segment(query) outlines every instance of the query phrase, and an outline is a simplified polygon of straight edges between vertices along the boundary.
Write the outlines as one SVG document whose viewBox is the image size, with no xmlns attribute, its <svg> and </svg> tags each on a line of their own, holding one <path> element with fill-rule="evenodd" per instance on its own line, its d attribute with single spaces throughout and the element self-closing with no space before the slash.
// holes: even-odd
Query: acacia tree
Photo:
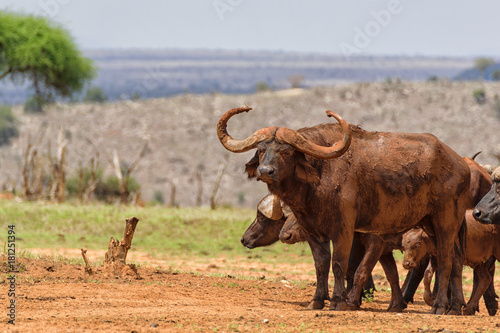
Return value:
<svg viewBox="0 0 500 333">
<path fill-rule="evenodd" d="M 91 60 L 82 56 L 70 34 L 65 29 L 46 18 L 30 15 L 24 15 L 11 12 L 0 11 L 0 80 L 9 77 L 15 84 L 21 84 L 27 81 L 31 82 L 38 103 L 43 102 L 52 102 L 56 95 L 65 98 L 70 98 L 74 92 L 80 92 L 87 81 L 91 80 L 96 74 L 96 68 Z"/>
<path fill-rule="evenodd" d="M 494 65 L 494 60 L 491 58 L 487 58 L 481 57 L 475 59 L 475 66 L 474 66 L 479 72 L 482 79 L 484 80 L 485 78 L 486 71 L 488 67 Z"/>
</svg>

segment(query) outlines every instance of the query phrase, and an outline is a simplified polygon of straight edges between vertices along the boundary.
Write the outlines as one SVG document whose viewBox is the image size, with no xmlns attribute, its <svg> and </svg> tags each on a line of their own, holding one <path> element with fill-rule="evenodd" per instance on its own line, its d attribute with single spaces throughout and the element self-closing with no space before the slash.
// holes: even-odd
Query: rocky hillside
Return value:
<svg viewBox="0 0 500 333">
<path fill-rule="evenodd" d="M 137 166 L 134 176 L 142 186 L 142 195 L 145 200 L 150 200 L 156 191 L 161 191 L 168 200 L 173 183 L 176 187 L 176 202 L 182 206 L 195 205 L 198 186 L 196 174 L 200 170 L 203 188 L 203 204 L 207 205 L 222 164 L 227 163 L 219 192 L 221 203 L 253 207 L 267 192 L 266 186 L 259 182 L 246 180 L 244 164 L 253 156 L 253 152 L 238 154 L 229 153 L 220 144 L 216 136 L 216 124 L 220 116 L 229 109 L 247 105 L 254 108 L 252 112 L 233 118 L 229 124 L 229 131 L 235 138 L 244 138 L 255 130 L 269 125 L 289 127 L 295 129 L 329 121 L 323 111 L 330 109 L 342 115 L 348 122 L 361 125 L 366 130 L 381 131 L 431 132 L 462 155 L 470 156 L 479 151 L 483 152 L 477 159 L 480 163 L 499 164 L 495 156 L 500 142 L 500 103 L 495 96 L 500 93 L 500 83 L 472 82 L 452 82 L 447 80 L 435 82 L 392 82 L 362 83 L 307 90 L 296 89 L 247 95 L 228 95 L 218 94 L 196 95 L 187 94 L 165 99 L 154 99 L 134 102 L 128 101 L 104 104 L 60 104 L 52 106 L 42 115 L 24 114 L 21 107 L 16 107 L 15 111 L 20 121 L 20 136 L 9 146 L 0 147 L 0 183 L 15 180 L 20 189 L 23 156 L 30 134 L 34 143 L 41 132 L 45 134 L 38 145 L 40 153 L 46 154 L 50 140 L 54 149 L 58 131 L 63 128 L 68 138 L 70 177 L 80 164 L 87 165 L 92 157 L 99 152 L 101 166 L 107 174 L 113 173 L 107 157 L 115 150 L 123 161 L 131 163 L 136 159 L 145 142 L 149 140 L 149 150 Z M 485 89 L 486 103 L 478 104 L 472 95 L 475 89 Z"/>
</svg>

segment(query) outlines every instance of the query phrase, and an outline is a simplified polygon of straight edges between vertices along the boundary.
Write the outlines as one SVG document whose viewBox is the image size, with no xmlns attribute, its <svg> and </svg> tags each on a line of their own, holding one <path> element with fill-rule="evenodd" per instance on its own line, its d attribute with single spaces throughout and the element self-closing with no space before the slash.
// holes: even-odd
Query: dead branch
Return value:
<svg viewBox="0 0 500 333">
<path fill-rule="evenodd" d="M 196 200 L 196 206 L 201 206 L 202 202 L 203 187 L 202 180 L 201 171 L 198 170 L 196 174 L 197 181 L 198 185 L 198 190 Z"/>
<path fill-rule="evenodd" d="M 171 193 L 170 202 L 169 207 L 176 207 L 175 199 L 176 195 L 176 187 L 174 183 L 172 182 L 170 182 L 172 188 Z"/>
<path fill-rule="evenodd" d="M 43 171 L 38 158 L 38 151 L 34 147 L 31 141 L 31 136 L 28 132 L 28 141 L 24 156 L 24 161 L 22 171 L 22 186 L 23 192 L 25 196 L 28 200 L 35 200 L 39 198 L 43 192 Z"/>
<path fill-rule="evenodd" d="M 48 155 L 52 170 L 53 179 L 51 188 L 50 195 L 51 200 L 60 202 L 64 202 L 65 196 L 66 169 L 67 165 L 67 155 L 68 151 L 67 146 L 69 142 L 64 136 L 64 132 L 62 126 L 58 134 L 57 145 L 57 153 L 55 159 L 52 156 L 50 149 L 50 140 L 49 143 L 49 150 Z"/>
<path fill-rule="evenodd" d="M 108 158 L 113 166 L 116 177 L 118 178 L 120 195 L 120 202 L 124 204 L 129 204 L 129 199 L 128 186 L 130 177 L 133 171 L 139 162 L 144 156 L 148 148 L 149 142 L 146 142 L 143 147 L 138 157 L 125 171 L 121 169 L 120 160 L 118 154 L 116 150 L 113 151 L 113 156 L 110 160 L 109 155 Z"/>
<path fill-rule="evenodd" d="M 86 274 L 91 275 L 93 274 L 93 271 L 89 262 L 87 255 L 86 256 L 87 249 L 81 249 L 82 256 L 84 260 L 85 264 L 85 268 L 84 269 Z"/>
<path fill-rule="evenodd" d="M 85 189 L 83 193 L 83 202 L 86 204 L 92 200 L 93 199 L 95 195 L 95 191 L 97 187 L 97 179 L 96 175 L 98 167 L 99 161 L 99 155 L 96 151 L 96 156 L 92 158 L 91 159 L 89 166 L 90 176 L 87 182 Z"/>
<path fill-rule="evenodd" d="M 222 167 L 218 177 L 215 183 L 214 188 L 210 201 L 211 208 L 212 210 L 216 209 L 218 205 L 218 201 L 216 201 L 217 192 L 219 188 L 219 186 L 227 164 L 225 161 L 222 165 Z"/>
</svg>

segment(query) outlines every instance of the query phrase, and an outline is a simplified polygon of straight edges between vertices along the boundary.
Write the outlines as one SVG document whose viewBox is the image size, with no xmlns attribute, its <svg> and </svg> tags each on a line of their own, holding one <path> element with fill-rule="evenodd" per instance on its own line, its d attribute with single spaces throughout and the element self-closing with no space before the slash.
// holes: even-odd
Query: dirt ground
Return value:
<svg viewBox="0 0 500 333">
<path fill-rule="evenodd" d="M 328 310 L 328 301 L 324 310 L 309 311 L 305 309 L 315 290 L 313 270 L 310 263 L 302 266 L 259 262 L 251 258 L 223 258 L 208 260 L 193 259 L 163 261 L 150 258 L 145 254 L 131 252 L 128 261 L 138 263 L 139 279 L 108 276 L 98 267 L 98 272 L 90 276 L 85 274 L 82 267 L 48 257 L 40 259 L 16 259 L 21 271 L 16 274 L 15 292 L 16 296 L 15 326 L 8 324 L 6 305 L 11 301 L 8 295 L 10 285 L 6 271 L 6 256 L 1 257 L 0 294 L 3 314 L 0 321 L 0 332 L 360 332 L 377 332 L 382 331 L 405 332 L 489 332 L 500 331 L 500 319 L 489 316 L 482 301 L 479 313 L 474 316 L 439 316 L 427 314 L 431 308 L 423 302 L 421 289 L 415 296 L 415 304 L 409 304 L 403 314 L 385 313 L 390 297 L 389 286 L 379 265 L 373 270 L 377 290 L 372 300 L 363 302 L 361 310 L 350 312 L 337 312 Z M 54 252 L 69 258 L 80 255 L 78 249 L 60 249 Z M 104 251 L 89 251 L 90 261 L 104 258 Z M 463 291 L 470 296 L 471 286 L 467 284 Z M 35 253 L 51 253 L 46 250 L 34 249 Z M 464 279 L 472 279 L 472 273 L 465 273 Z M 400 272 L 405 272 L 400 266 Z"/>
</svg>

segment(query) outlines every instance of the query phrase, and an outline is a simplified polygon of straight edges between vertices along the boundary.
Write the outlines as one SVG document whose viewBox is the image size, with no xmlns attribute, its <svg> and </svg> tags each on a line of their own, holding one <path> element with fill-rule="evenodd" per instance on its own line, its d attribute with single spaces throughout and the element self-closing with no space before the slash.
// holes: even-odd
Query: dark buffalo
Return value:
<svg viewBox="0 0 500 333">
<path fill-rule="evenodd" d="M 242 245 L 250 249 L 270 245 L 278 241 L 281 229 L 284 225 L 287 218 L 290 214 L 284 213 L 280 206 L 278 210 L 275 205 L 280 205 L 280 199 L 272 195 L 267 195 L 258 204 L 256 217 L 251 225 L 246 230 L 241 239 Z M 297 241 L 305 241 L 305 237 L 304 239 Z"/>
<path fill-rule="evenodd" d="M 407 304 L 403 297 L 399 284 L 399 277 L 396 263 L 392 254 L 393 245 L 384 241 L 376 235 L 355 233 L 350 255 L 347 274 L 348 307 L 355 310 L 360 307 L 363 294 L 372 293 L 375 288 L 371 274 L 376 262 L 380 261 L 391 287 L 391 301 L 388 308 L 389 312 L 400 312 L 406 308 Z M 272 195 L 268 195 L 259 203 L 256 218 L 246 231 L 241 239 L 241 243 L 248 248 L 271 245 L 279 239 L 283 242 L 289 244 L 306 241 L 306 237 L 293 213 L 285 208 L 285 212 L 281 212 L 281 207 L 277 205 L 278 199 Z"/>
<path fill-rule="evenodd" d="M 464 160 L 450 148 L 431 134 L 425 134 L 369 132 L 348 124 L 337 114 L 327 110 L 327 115 L 336 118 L 340 124 L 324 124 L 295 131 L 287 128 L 269 127 L 260 129 L 242 141 L 234 140 L 226 130 L 228 120 L 234 115 L 252 110 L 247 107 L 228 110 L 218 122 L 217 131 L 220 142 L 228 150 L 239 153 L 257 149 L 255 156 L 246 164 L 246 171 L 249 177 L 265 182 L 270 192 L 278 196 L 291 209 L 305 233 L 314 258 L 317 278 L 317 288 L 308 309 L 319 309 L 324 307 L 324 300 L 328 299 L 328 276 L 331 261 L 335 282 L 330 304 L 330 309 L 341 310 L 347 309 L 345 282 L 349 255 L 355 231 L 378 234 L 394 234 L 404 232 L 420 224 L 437 240 L 439 288 L 431 313 L 440 314 L 445 313 L 458 314 L 465 303 L 461 288 L 462 264 L 459 251 L 455 251 L 454 242 L 461 227 L 468 200 L 467 195 L 469 187 L 470 171 Z M 452 299 L 450 305 L 446 293 L 451 277 Z"/>
<path fill-rule="evenodd" d="M 479 309 L 479 300 L 484 295 L 486 306 L 490 315 L 495 315 L 498 308 L 498 304 L 493 284 L 494 270 L 495 259 L 500 259 L 500 226 L 480 224 L 472 218 L 472 210 L 468 210 L 466 216 L 467 230 L 466 235 L 464 263 L 474 269 L 474 280 L 473 291 L 469 301 L 462 313 L 472 315 Z M 404 253 L 403 266 L 408 269 L 414 268 L 424 256 L 436 256 L 436 248 L 433 241 L 430 238 L 422 229 L 412 229 L 403 235 L 403 243 Z M 431 265 L 430 270 L 426 273 L 424 298 L 428 304 L 432 304 L 432 294 L 430 290 L 430 283 L 435 265 Z"/>
<path fill-rule="evenodd" d="M 391 300 L 388 309 L 389 312 L 401 312 L 407 307 L 407 303 L 399 285 L 399 276 L 396 263 L 392 253 L 394 249 L 399 249 L 400 241 L 392 242 L 387 242 L 377 235 L 371 234 L 366 234 L 355 232 L 348 264 L 348 269 L 346 274 L 347 284 L 347 308 L 351 310 L 359 309 L 361 304 L 361 296 L 363 292 L 363 288 L 366 289 L 366 283 L 369 283 L 371 279 L 371 273 L 377 262 L 380 262 L 391 287 Z M 292 244 L 298 241 L 306 241 L 305 235 L 292 212 L 287 219 L 280 233 L 279 237 L 282 242 Z"/>
<path fill-rule="evenodd" d="M 480 201 L 476 206 L 473 212 L 473 217 L 478 221 L 485 224 L 491 224 L 500 225 L 500 166 L 492 174 L 490 179 L 494 182 L 491 186 L 490 190 Z"/>
<path fill-rule="evenodd" d="M 435 255 L 433 256 L 427 254 L 421 258 L 419 262 L 414 263 L 402 287 L 405 299 L 408 303 L 413 301 L 413 297 L 420 282 L 424 279 L 424 299 L 430 306 L 434 302 L 430 288 L 430 284 L 436 265 L 436 260 Z M 464 161 L 469 165 L 470 172 L 469 202 L 467 205 L 468 208 L 474 207 L 489 190 L 491 186 L 490 174 L 485 168 L 473 160 L 480 153 L 476 153 L 473 158 L 463 157 Z M 437 293 L 437 282 L 434 286 L 434 295 Z"/>
</svg>

